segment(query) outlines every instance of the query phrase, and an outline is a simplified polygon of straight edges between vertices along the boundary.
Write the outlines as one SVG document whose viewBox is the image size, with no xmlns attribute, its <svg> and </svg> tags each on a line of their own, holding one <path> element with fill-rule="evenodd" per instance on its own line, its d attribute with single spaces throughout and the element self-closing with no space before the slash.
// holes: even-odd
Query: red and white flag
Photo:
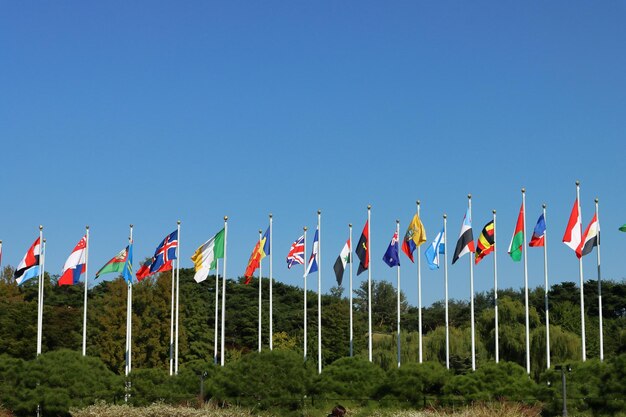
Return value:
<svg viewBox="0 0 626 417">
<path fill-rule="evenodd" d="M 85 272 L 86 265 L 87 238 L 85 234 L 75 247 L 65 263 L 61 276 L 58 281 L 58 285 L 74 285 L 78 283 L 80 279 L 80 275 Z"/>
<path fill-rule="evenodd" d="M 584 233 L 584 240 L 582 240 L 576 250 L 576 253 L 579 258 L 590 253 L 593 249 L 593 247 L 599 246 L 600 234 L 600 230 L 599 223 L 595 214 L 594 216 L 586 229 Z"/>
<path fill-rule="evenodd" d="M 562 241 L 573 250 L 576 251 L 581 242 L 582 224 L 579 209 L 578 199 L 576 199 L 570 215 L 566 230 Z"/>
</svg>

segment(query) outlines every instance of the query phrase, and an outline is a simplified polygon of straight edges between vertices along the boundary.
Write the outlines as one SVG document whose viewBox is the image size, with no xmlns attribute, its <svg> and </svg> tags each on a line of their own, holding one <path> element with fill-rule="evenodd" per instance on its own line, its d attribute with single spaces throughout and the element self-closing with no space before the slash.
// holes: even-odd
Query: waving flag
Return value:
<svg viewBox="0 0 626 417">
<path fill-rule="evenodd" d="M 495 245 L 494 234 L 495 230 L 495 226 L 493 220 L 485 225 L 479 237 L 477 242 L 477 246 L 475 254 L 475 264 L 478 264 L 483 258 L 494 250 Z"/>
<path fill-rule="evenodd" d="M 225 230 L 223 229 L 198 248 L 192 256 L 191 259 L 194 263 L 194 267 L 196 272 L 194 276 L 194 280 L 199 283 L 207 279 L 210 269 L 216 269 L 217 265 L 217 259 L 224 257 L 224 242 Z"/>
<path fill-rule="evenodd" d="M 471 223 L 471 217 L 469 207 L 464 217 L 464 218 L 459 238 L 456 245 L 455 251 L 453 257 L 452 264 L 454 264 L 458 259 L 466 254 L 475 252 L 475 248 L 473 239 L 473 235 Z"/>
<path fill-rule="evenodd" d="M 426 234 L 425 229 L 418 215 L 416 213 L 408 227 L 404 237 L 402 246 L 402 250 L 412 262 L 414 262 L 413 253 L 417 247 L 426 242 Z"/>
<path fill-rule="evenodd" d="M 19 286 L 20 285 L 27 280 L 36 276 L 39 274 L 39 270 L 41 250 L 40 239 L 38 237 L 31 246 L 18 266 L 14 273 L 14 278 Z"/>
<path fill-rule="evenodd" d="M 295 264 L 304 264 L 304 235 L 302 235 L 292 244 L 286 259 L 288 268 L 289 269 Z"/>
<path fill-rule="evenodd" d="M 389 267 L 400 266 L 398 246 L 398 234 L 399 233 L 395 232 L 389 245 L 383 257 L 383 260 Z"/>
<path fill-rule="evenodd" d="M 311 273 L 318 271 L 318 263 L 319 241 L 319 236 L 317 228 L 315 233 L 313 243 L 311 255 L 309 261 L 306 272 L 305 271 L 304 277 L 308 276 Z"/>
<path fill-rule="evenodd" d="M 576 199 L 573 206 L 568 222 L 564 236 L 562 241 L 569 247 L 573 250 L 576 251 L 581 242 L 582 223 L 579 210 L 578 199 Z"/>
<path fill-rule="evenodd" d="M 164 238 L 162 242 L 157 247 L 153 256 L 151 265 L 150 266 L 150 274 L 172 270 L 172 262 L 170 261 L 177 259 L 176 252 L 178 245 L 178 229 Z"/>
<path fill-rule="evenodd" d="M 350 241 L 349 238 L 346 242 L 334 264 L 333 268 L 335 273 L 338 286 L 341 286 L 344 272 L 346 267 L 347 263 L 351 263 L 351 254 Z"/>
<path fill-rule="evenodd" d="M 585 231 L 583 235 L 584 236 L 576 250 L 576 253 L 579 258 L 590 253 L 594 247 L 598 246 L 600 242 L 600 228 L 599 223 L 595 214 Z"/>
<path fill-rule="evenodd" d="M 245 272 L 244 271 L 245 283 L 246 285 L 251 282 L 251 278 L 257 268 L 259 268 L 261 260 L 268 254 L 269 250 L 269 243 L 267 246 L 267 252 L 265 252 L 265 246 L 269 239 L 269 227 L 263 236 L 256 244 L 250 256 Z"/>
<path fill-rule="evenodd" d="M 356 248 L 356 253 L 360 261 L 359 266 L 357 272 L 357 276 L 369 268 L 369 235 L 368 224 L 367 220 L 364 227 Z"/>
<path fill-rule="evenodd" d="M 152 259 L 149 259 L 145 261 L 137 272 L 136 275 L 137 280 L 140 281 L 151 275 L 150 272 L 150 266 L 152 262 Z"/>
<path fill-rule="evenodd" d="M 524 206 L 522 205 L 519 212 L 513 236 L 509 247 L 508 252 L 513 261 L 518 262 L 522 259 L 522 253 L 524 245 L 525 238 L 524 233 L 524 223 L 523 219 L 524 215 Z"/>
<path fill-rule="evenodd" d="M 95 279 L 99 278 L 101 274 L 102 275 L 110 273 L 119 272 L 123 272 L 123 271 L 128 260 L 128 256 L 130 245 L 121 251 L 105 264 L 95 275 Z"/>
<path fill-rule="evenodd" d="M 444 229 L 442 228 L 433 241 L 428 247 L 424 253 L 428 263 L 429 269 L 434 270 L 439 269 L 440 261 L 439 255 L 445 253 L 445 243 L 444 245 L 445 238 Z"/>
<path fill-rule="evenodd" d="M 80 275 L 85 272 L 86 262 L 87 241 L 87 237 L 85 234 L 75 247 L 65 263 L 62 272 L 62 274 L 58 281 L 58 285 L 74 285 L 78 283 L 80 279 Z"/>
<path fill-rule="evenodd" d="M 534 247 L 543 247 L 545 244 L 546 225 L 544 216 L 545 215 L 541 214 L 534 229 L 533 234 L 529 243 L 529 246 Z"/>
</svg>

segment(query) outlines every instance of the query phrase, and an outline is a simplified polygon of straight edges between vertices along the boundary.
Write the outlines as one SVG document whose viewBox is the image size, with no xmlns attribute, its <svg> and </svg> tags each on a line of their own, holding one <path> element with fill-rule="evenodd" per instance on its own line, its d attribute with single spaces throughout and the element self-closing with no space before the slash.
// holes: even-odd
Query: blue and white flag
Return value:
<svg viewBox="0 0 626 417">
<path fill-rule="evenodd" d="M 305 271 L 304 277 L 308 276 L 311 273 L 318 271 L 318 258 L 319 244 L 318 231 L 317 228 L 315 233 L 313 242 L 312 251 L 307 268 L 306 273 Z"/>
<path fill-rule="evenodd" d="M 397 230 L 393 236 L 391 241 L 384 255 L 383 260 L 389 267 L 400 266 L 398 246 L 398 235 Z"/>
<path fill-rule="evenodd" d="M 440 261 L 439 255 L 445 253 L 445 249 L 444 240 L 445 237 L 443 228 L 437 235 L 432 243 L 428 247 L 425 252 L 425 256 L 430 270 L 434 270 L 439 269 Z"/>
</svg>

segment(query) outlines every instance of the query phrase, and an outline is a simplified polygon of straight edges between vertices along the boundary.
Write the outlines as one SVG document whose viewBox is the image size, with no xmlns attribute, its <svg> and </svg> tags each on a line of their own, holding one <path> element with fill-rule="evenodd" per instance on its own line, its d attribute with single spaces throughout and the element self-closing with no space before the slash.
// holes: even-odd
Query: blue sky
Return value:
<svg viewBox="0 0 626 417">
<path fill-rule="evenodd" d="M 430 242 L 440 228 L 443 212 L 449 215 L 449 246 L 454 246 L 471 192 L 475 237 L 497 209 L 500 287 L 522 287 L 522 265 L 511 262 L 506 253 L 521 201 L 520 187 L 526 187 L 529 234 L 545 202 L 548 206 L 550 282 L 578 281 L 578 264 L 571 250 L 560 242 L 575 196 L 575 180 L 580 180 L 583 224 L 590 222 L 595 196 L 600 199 L 603 278 L 623 279 L 626 236 L 616 229 L 626 221 L 623 166 L 626 128 L 626 1 L 482 2 L 204 2 L 97 2 L 61 1 L 0 3 L 0 133 L 3 162 L 0 185 L 5 197 L 0 222 L 4 264 L 17 264 L 43 224 L 48 242 L 47 271 L 57 274 L 88 223 L 91 227 L 90 274 L 125 246 L 129 223 L 135 224 L 135 259 L 151 256 L 158 242 L 181 222 L 182 267 L 192 267 L 189 258 L 197 246 L 221 228 L 223 215 L 229 215 L 228 277 L 241 276 L 260 229 L 267 228 L 269 212 L 274 214 L 274 277 L 284 283 L 302 285 L 301 270 L 287 270 L 283 259 L 304 225 L 314 228 L 317 208 L 322 210 L 322 276 L 324 292 L 334 284 L 332 265 L 347 237 L 347 223 L 354 223 L 356 241 L 372 203 L 372 278 L 395 282 L 395 274 L 381 260 L 399 218 L 403 234 L 419 198 L 422 202 L 422 216 Z M 451 298 L 469 299 L 467 257 L 449 268 Z M 423 270 L 424 304 L 443 299 L 443 273 Z M 402 257 L 402 286 L 412 304 L 417 304 L 416 268 Z M 532 287 L 543 284 L 542 250 L 529 250 L 529 282 Z M 492 288 L 492 262 L 489 258 L 475 268 L 476 291 Z M 585 278 L 595 279 L 595 253 L 585 258 Z"/>
</svg>

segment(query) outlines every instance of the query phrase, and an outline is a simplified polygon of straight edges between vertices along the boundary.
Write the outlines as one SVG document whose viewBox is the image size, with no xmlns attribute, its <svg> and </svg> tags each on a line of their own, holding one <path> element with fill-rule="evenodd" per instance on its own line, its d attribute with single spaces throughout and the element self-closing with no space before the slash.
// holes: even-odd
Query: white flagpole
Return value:
<svg viewBox="0 0 626 417">
<path fill-rule="evenodd" d="M 218 344 L 219 314 L 218 310 L 219 300 L 219 259 L 216 259 L 216 267 L 215 276 L 216 280 L 215 285 L 215 308 L 214 331 L 214 364 L 217 364 L 218 356 Z"/>
<path fill-rule="evenodd" d="M 595 210 L 596 218 L 598 223 L 597 238 L 597 264 L 598 286 L 599 325 L 600 352 L 600 360 L 603 361 L 604 359 L 603 332 L 602 300 L 601 273 L 600 250 L 600 227 L 599 216 L 598 203 L 599 201 L 597 197 L 595 200 Z"/>
<path fill-rule="evenodd" d="M 318 374 L 321 374 L 322 366 L 322 337 L 321 304 L 321 210 L 317 210 L 318 218 L 318 251 L 317 255 L 318 277 Z"/>
<path fill-rule="evenodd" d="M 367 248 L 366 254 L 368 266 L 368 351 L 369 361 L 372 362 L 372 302 L 371 279 L 371 266 L 370 261 L 371 239 L 370 233 L 371 227 L 370 223 L 371 217 L 371 205 L 367 205 L 368 212 L 367 229 L 368 233 L 367 240 Z"/>
<path fill-rule="evenodd" d="M 496 221 L 496 209 L 492 210 L 493 216 L 494 230 L 493 234 L 494 246 L 493 254 L 494 276 L 494 302 L 495 324 L 495 362 L 499 364 L 499 333 L 498 310 L 498 291 L 497 268 L 497 258 Z"/>
<path fill-rule="evenodd" d="M 224 366 L 225 352 L 225 318 L 226 310 L 225 305 L 226 299 L 225 294 L 226 290 L 227 264 L 227 224 L 228 216 L 224 216 L 224 260 L 223 264 L 222 285 L 222 304 L 221 327 L 221 346 L 220 363 L 222 367 Z"/>
<path fill-rule="evenodd" d="M 259 260 L 259 267 L 258 290 L 258 352 L 261 352 L 262 348 L 262 260 Z M 262 235 L 262 231 L 263 230 L 259 229 L 259 250 L 262 250 L 261 245 Z"/>
<path fill-rule="evenodd" d="M 271 212 L 269 215 L 269 238 L 270 240 L 269 245 L 270 249 L 269 260 L 270 265 L 269 268 L 269 349 L 273 351 L 273 281 L 273 260 L 272 256 L 273 252 L 272 248 L 273 238 L 273 217 Z"/>
<path fill-rule="evenodd" d="M 423 347 L 422 324 L 422 297 L 421 274 L 421 267 L 420 246 L 416 247 L 417 269 L 418 293 L 418 334 L 419 356 L 419 363 L 423 363 Z M 416 202 L 417 207 L 417 211 L 418 217 L 420 214 L 420 202 L 418 199 Z"/>
<path fill-rule="evenodd" d="M 45 261 L 45 241 L 43 238 L 43 227 L 41 224 L 39 227 L 40 232 L 39 236 L 40 246 L 40 266 L 38 282 L 38 306 L 37 329 L 37 356 L 41 354 L 42 350 L 42 330 L 43 302 L 43 284 Z"/>
<path fill-rule="evenodd" d="M 174 370 L 174 374 L 178 376 L 179 360 L 179 303 L 180 289 L 179 285 L 180 259 L 180 246 L 181 242 L 180 235 L 180 226 L 181 222 L 179 219 L 177 222 L 177 227 L 178 243 L 176 249 L 176 285 L 175 326 L 175 351 Z"/>
<path fill-rule="evenodd" d="M 582 362 L 586 361 L 586 338 L 585 321 L 584 298 L 584 287 L 583 268 L 582 255 L 579 259 L 579 269 L 580 291 L 580 298 L 581 320 L 581 328 L 582 350 Z M 576 184 L 577 201 L 579 217 L 582 219 L 582 216 L 580 202 L 580 196 L 579 189 L 580 183 L 577 179 Z M 582 222 L 580 227 L 581 227 L 580 233 L 581 239 L 585 239 L 582 235 Z"/>
<path fill-rule="evenodd" d="M 549 314 L 549 303 L 548 294 L 549 292 L 548 275 L 547 248 L 547 227 L 544 233 L 544 292 L 545 312 L 546 334 L 546 354 L 547 362 L 546 360 L 547 369 L 550 369 L 550 337 Z M 544 203 L 542 207 L 543 211 L 544 223 L 546 220 L 546 204 Z"/>
<path fill-rule="evenodd" d="M 530 374 L 530 334 L 529 311 L 528 277 L 527 267 L 526 228 L 526 220 L 525 197 L 525 188 L 522 188 L 522 207 L 523 229 L 523 246 L 522 244 L 524 263 L 524 269 L 525 303 L 525 316 L 526 332 L 525 336 L 526 340 L 526 369 L 528 374 Z"/>
<path fill-rule="evenodd" d="M 473 265 L 473 257 L 470 253 L 469 259 L 470 271 L 470 291 L 471 295 L 470 299 L 471 313 L 471 339 L 472 361 L 472 370 L 475 371 L 476 369 L 475 344 L 475 322 L 474 299 L 474 288 Z M 468 194 L 468 204 L 470 219 L 468 219 L 471 223 L 471 217 L 472 213 L 471 208 L 471 194 Z"/>
<path fill-rule="evenodd" d="M 175 309 L 175 293 L 176 289 L 175 276 L 175 271 L 172 267 L 171 274 L 171 303 L 170 326 L 170 343 L 169 356 L 170 376 L 172 376 L 174 372 L 174 331 Z"/>
<path fill-rule="evenodd" d="M 350 342 L 350 357 L 354 356 L 353 355 L 353 265 L 353 254 L 352 236 L 352 225 L 350 222 L 349 227 L 349 250 L 350 248 L 349 257 L 349 302 L 350 312 L 349 316 L 350 326 L 349 332 Z"/>
<path fill-rule="evenodd" d="M 89 240 L 89 226 L 86 226 L 86 235 L 85 258 L 85 266 L 84 287 L 84 291 L 83 324 L 83 334 L 82 355 L 86 356 L 87 319 L 87 312 L 88 292 L 87 294 L 88 286 L 88 262 Z"/>
<path fill-rule="evenodd" d="M 445 213 L 443 216 L 444 234 L 444 276 L 445 298 L 445 321 L 446 343 L 446 368 L 450 370 L 450 359 L 449 336 L 449 328 L 448 287 L 448 275 L 447 266 L 448 260 L 447 253 L 448 255 L 447 232 L 447 216 Z M 440 255 L 437 247 L 435 249 L 436 251 L 435 256 Z"/>
<path fill-rule="evenodd" d="M 127 321 L 126 344 L 126 363 L 125 376 L 128 376 L 131 371 L 131 353 L 132 321 L 132 283 L 128 281 L 127 286 Z M 133 225 L 131 224 L 129 228 L 129 246 L 127 256 L 127 262 L 128 260 L 128 256 L 130 256 L 131 246 L 133 242 Z"/>
<path fill-rule="evenodd" d="M 304 226 L 303 228 L 304 234 L 304 245 L 303 249 L 305 262 L 303 263 L 305 276 L 304 274 L 303 306 L 304 304 L 304 320 L 303 325 L 304 330 L 303 351 L 304 360 L 306 361 L 307 357 L 307 273 L 306 275 L 308 263 L 306 259 L 306 236 L 308 227 Z"/>
<path fill-rule="evenodd" d="M 397 365 L 399 369 L 401 362 L 401 308 L 401 293 L 400 270 L 400 265 L 398 262 L 397 269 Z M 395 244 L 399 246 L 399 221 L 397 218 L 396 223 L 396 234 L 398 237 L 398 242 Z"/>
</svg>

